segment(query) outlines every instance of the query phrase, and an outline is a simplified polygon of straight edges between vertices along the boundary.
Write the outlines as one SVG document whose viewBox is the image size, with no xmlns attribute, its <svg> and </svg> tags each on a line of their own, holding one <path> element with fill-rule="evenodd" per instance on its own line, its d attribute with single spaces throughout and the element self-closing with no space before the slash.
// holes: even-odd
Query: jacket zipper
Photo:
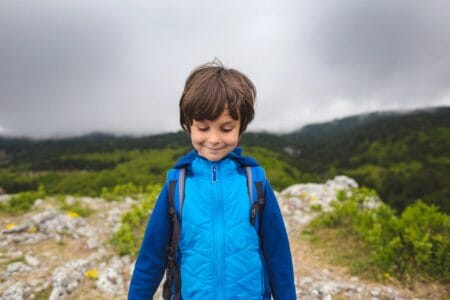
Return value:
<svg viewBox="0 0 450 300">
<path fill-rule="evenodd" d="M 215 182 L 216 182 L 217 178 L 217 168 L 215 164 L 213 164 L 212 167 L 212 181 Z"/>
<path fill-rule="evenodd" d="M 224 244 L 223 237 L 224 239 L 223 226 L 224 226 L 223 205 L 222 200 L 220 196 L 219 187 L 217 184 L 217 166 L 214 162 L 212 165 L 212 186 L 214 198 L 214 205 L 215 245 L 215 277 L 216 294 L 215 297 L 217 300 L 221 300 L 225 298 L 225 293 L 223 285 L 224 281 L 224 271 L 223 252 Z"/>
</svg>

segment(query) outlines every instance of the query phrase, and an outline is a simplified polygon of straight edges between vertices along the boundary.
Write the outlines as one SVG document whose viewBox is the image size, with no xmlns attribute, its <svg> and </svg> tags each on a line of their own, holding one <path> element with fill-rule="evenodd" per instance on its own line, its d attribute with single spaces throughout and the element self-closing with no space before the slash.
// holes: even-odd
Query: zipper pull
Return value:
<svg viewBox="0 0 450 300">
<path fill-rule="evenodd" d="M 212 181 L 215 182 L 216 182 L 217 176 L 217 168 L 215 164 L 213 164 L 212 169 Z"/>
</svg>

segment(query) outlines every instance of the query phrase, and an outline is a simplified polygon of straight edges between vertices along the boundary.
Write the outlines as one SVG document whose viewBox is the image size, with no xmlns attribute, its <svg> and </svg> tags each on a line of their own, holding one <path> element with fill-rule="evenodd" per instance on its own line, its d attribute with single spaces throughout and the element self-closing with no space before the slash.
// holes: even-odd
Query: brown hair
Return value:
<svg viewBox="0 0 450 300">
<path fill-rule="evenodd" d="M 181 127 L 187 132 L 189 132 L 194 120 L 214 120 L 220 116 L 223 111 L 227 108 L 231 117 L 236 120 L 240 119 L 240 135 L 246 130 L 247 126 L 254 118 L 254 106 L 256 94 L 256 89 L 253 83 L 243 74 L 237 70 L 225 68 L 221 62 L 216 59 L 214 61 L 200 66 L 194 69 L 188 77 L 179 103 Z"/>
</svg>

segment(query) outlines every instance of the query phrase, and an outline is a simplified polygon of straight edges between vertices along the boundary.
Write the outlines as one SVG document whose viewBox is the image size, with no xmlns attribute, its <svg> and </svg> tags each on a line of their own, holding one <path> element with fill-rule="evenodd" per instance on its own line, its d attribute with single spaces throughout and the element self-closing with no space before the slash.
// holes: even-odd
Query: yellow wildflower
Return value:
<svg viewBox="0 0 450 300">
<path fill-rule="evenodd" d="M 15 225 L 17 224 L 12 223 L 10 223 L 6 225 L 6 229 L 9 229 L 7 230 L 12 229 L 17 226 Z"/>
<path fill-rule="evenodd" d="M 92 268 L 92 269 L 87 270 L 84 274 L 86 278 L 93 279 L 98 279 L 98 270 L 96 268 Z"/>
<path fill-rule="evenodd" d="M 66 214 L 67 217 L 72 218 L 79 218 L 79 217 L 78 213 L 77 213 L 73 211 L 67 211 Z"/>
</svg>

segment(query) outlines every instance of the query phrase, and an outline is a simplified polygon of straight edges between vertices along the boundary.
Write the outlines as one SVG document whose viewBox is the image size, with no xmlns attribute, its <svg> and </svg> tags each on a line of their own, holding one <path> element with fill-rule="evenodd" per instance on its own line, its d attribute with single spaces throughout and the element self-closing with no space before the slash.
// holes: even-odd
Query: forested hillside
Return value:
<svg viewBox="0 0 450 300">
<path fill-rule="evenodd" d="M 426 203 L 437 204 L 445 213 L 450 213 L 450 187 L 450 107 L 443 107 L 430 110 L 420 110 L 409 112 L 388 112 L 354 116 L 330 122 L 309 125 L 289 134 L 278 135 L 269 133 L 245 133 L 241 141 L 245 154 L 254 156 L 266 167 L 269 177 L 276 188 L 280 189 L 296 182 L 324 181 L 338 174 L 344 174 L 354 178 L 361 184 L 375 189 L 386 202 L 399 211 L 420 198 Z M 190 149 L 189 137 L 184 133 L 179 132 L 142 137 L 118 136 L 98 133 L 74 138 L 41 140 L 33 140 L 21 138 L 0 138 L 0 186 L 7 194 L 36 189 L 42 183 L 48 193 L 66 193 L 96 195 L 101 193 L 102 188 L 111 188 L 119 184 L 132 184 L 142 188 L 151 183 L 160 183 L 164 181 L 165 170 L 171 166 L 179 156 Z"/>
<path fill-rule="evenodd" d="M 328 178 L 336 174 L 342 173 L 354 178 L 361 184 L 375 189 L 386 202 L 398 210 L 402 210 L 420 197 L 424 202 L 439 205 L 444 212 L 450 213 L 450 129 L 450 107 L 443 107 L 430 110 L 420 110 L 407 113 L 374 113 L 346 118 L 332 122 L 307 126 L 296 132 L 285 136 L 289 145 L 300 151 L 300 155 L 293 159 L 293 164 L 303 172 L 317 174 L 324 178 Z"/>
</svg>

